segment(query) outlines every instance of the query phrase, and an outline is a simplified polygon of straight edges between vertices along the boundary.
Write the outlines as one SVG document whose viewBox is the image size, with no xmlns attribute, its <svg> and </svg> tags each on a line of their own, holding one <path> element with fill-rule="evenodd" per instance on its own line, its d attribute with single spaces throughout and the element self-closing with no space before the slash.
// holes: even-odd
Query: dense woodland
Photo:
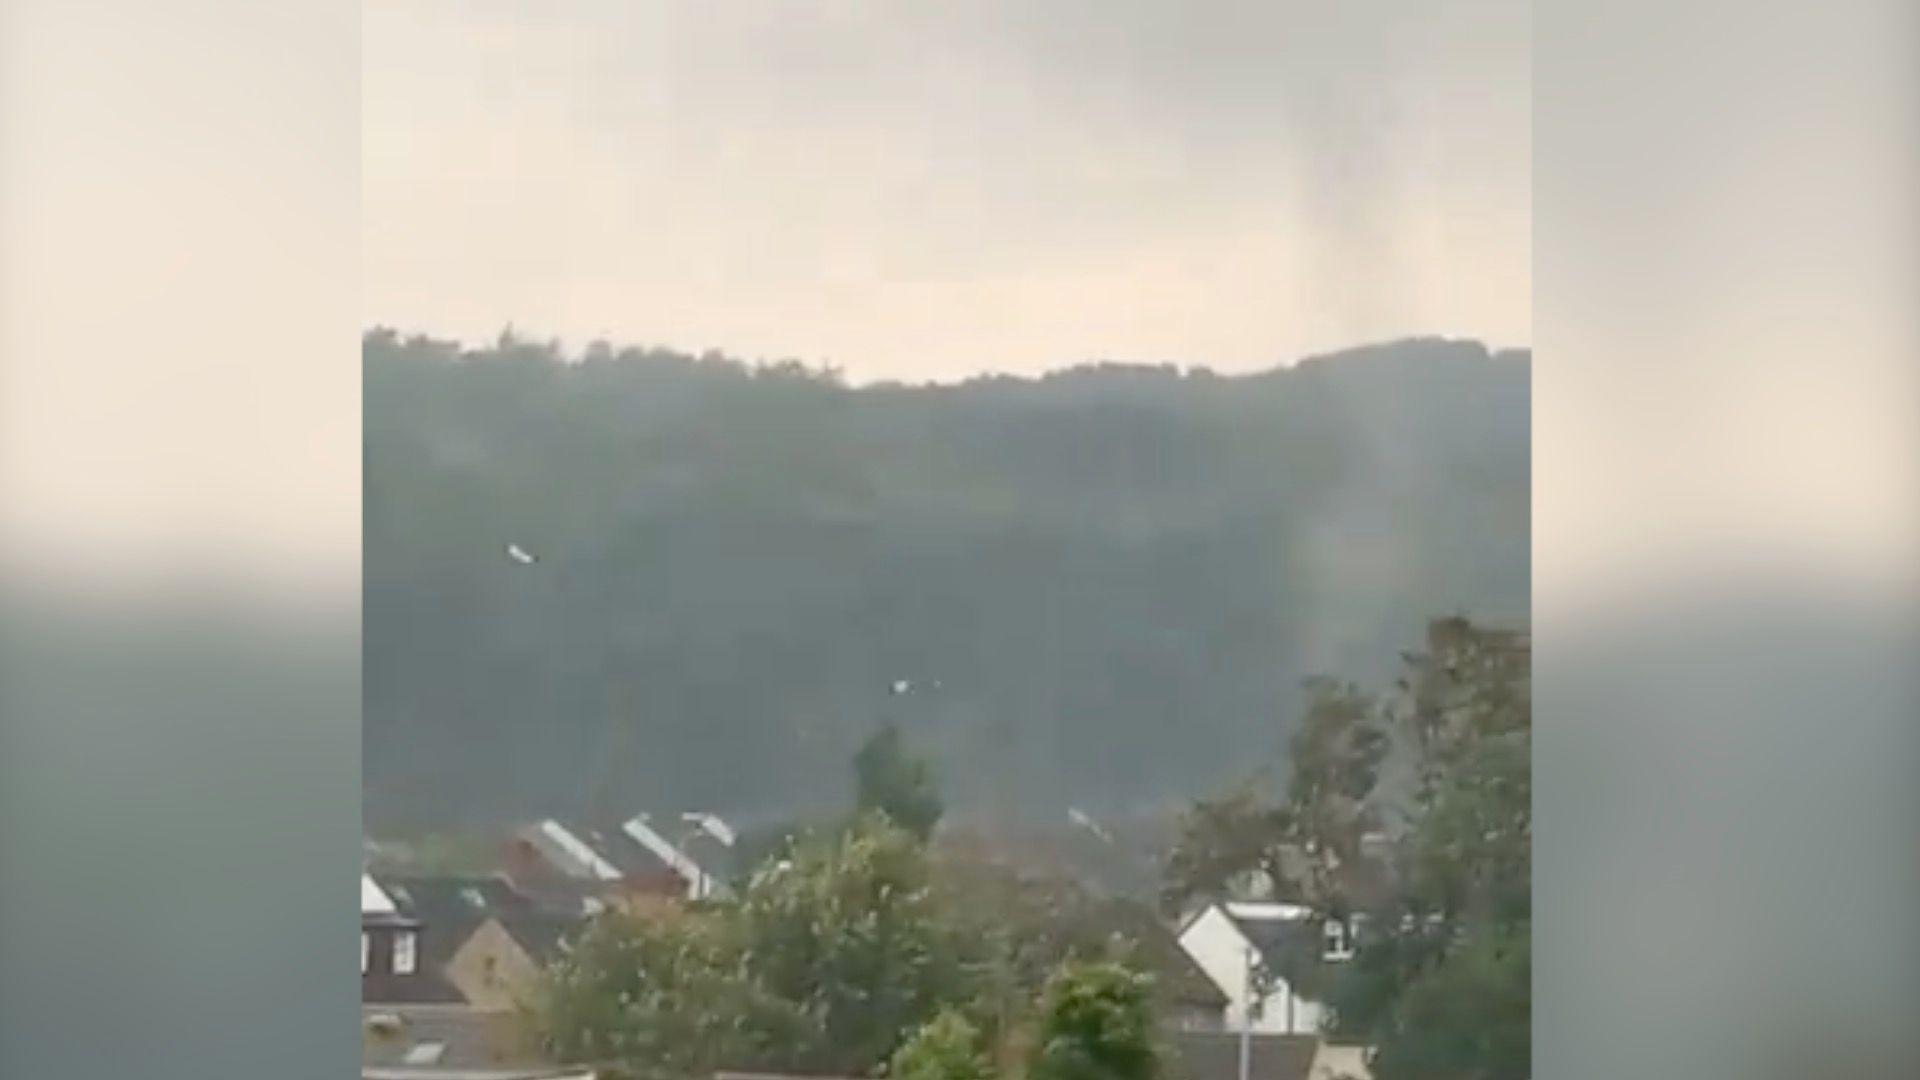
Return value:
<svg viewBox="0 0 1920 1080">
<path fill-rule="evenodd" d="M 521 815 L 702 807 L 752 820 L 835 809 L 846 800 L 848 756 L 880 727 L 895 723 L 933 762 L 951 816 L 997 811 L 1057 821 L 1071 804 L 1097 813 L 1175 805 L 1284 750 L 1311 674 L 1377 682 L 1422 641 L 1429 616 L 1457 612 L 1509 625 L 1525 619 L 1529 584 L 1529 355 L 1431 339 L 1370 347 L 1242 377 L 1167 366 L 1093 364 L 1034 379 L 985 377 L 954 385 L 850 387 L 831 369 L 595 345 L 578 354 L 509 337 L 479 350 L 376 330 L 365 335 L 364 788 L 369 829 L 493 822 Z"/>
</svg>

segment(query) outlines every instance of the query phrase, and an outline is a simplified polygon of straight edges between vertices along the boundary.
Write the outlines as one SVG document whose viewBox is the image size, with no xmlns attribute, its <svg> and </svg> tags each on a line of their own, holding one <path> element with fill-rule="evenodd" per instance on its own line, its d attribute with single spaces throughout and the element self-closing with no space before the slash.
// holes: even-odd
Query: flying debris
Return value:
<svg viewBox="0 0 1920 1080">
<path fill-rule="evenodd" d="M 530 565 L 536 563 L 536 558 L 518 545 L 510 542 L 506 547 L 505 551 L 510 560 L 519 565 Z"/>
<path fill-rule="evenodd" d="M 687 812 L 682 814 L 682 820 L 688 822 L 726 846 L 731 847 L 735 844 L 736 834 L 730 825 L 714 814 L 698 812 Z"/>
<path fill-rule="evenodd" d="M 1070 807 L 1067 812 L 1068 819 L 1073 824 L 1085 829 L 1105 843 L 1113 844 L 1113 837 L 1089 815 L 1077 808 Z"/>
<path fill-rule="evenodd" d="M 891 693 L 895 696 L 902 696 L 910 692 L 912 688 L 910 681 L 903 679 L 893 681 L 891 685 Z"/>
</svg>

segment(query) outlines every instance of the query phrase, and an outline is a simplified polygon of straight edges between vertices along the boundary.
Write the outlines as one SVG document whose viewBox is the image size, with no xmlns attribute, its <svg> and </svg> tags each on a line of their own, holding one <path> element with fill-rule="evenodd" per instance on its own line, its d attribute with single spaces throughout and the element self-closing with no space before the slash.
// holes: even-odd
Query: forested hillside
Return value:
<svg viewBox="0 0 1920 1080">
<path fill-rule="evenodd" d="M 652 350 L 589 349 L 583 357 L 509 339 L 481 351 L 374 330 L 365 337 L 365 805 L 370 828 L 484 822 L 535 812 L 702 807 L 750 818 L 834 807 L 846 796 L 849 753 L 880 724 L 894 720 L 938 765 L 941 789 L 957 814 L 991 808 L 1059 819 L 1069 804 L 1098 812 L 1140 808 L 1206 791 L 1281 746 L 1307 674 L 1382 677 L 1436 614 L 1524 620 L 1529 586 L 1529 355 L 1427 339 L 1372 347 L 1239 378 L 1167 366 L 1087 365 L 1037 379 L 981 378 L 957 385 L 849 387 L 830 372 Z"/>
</svg>

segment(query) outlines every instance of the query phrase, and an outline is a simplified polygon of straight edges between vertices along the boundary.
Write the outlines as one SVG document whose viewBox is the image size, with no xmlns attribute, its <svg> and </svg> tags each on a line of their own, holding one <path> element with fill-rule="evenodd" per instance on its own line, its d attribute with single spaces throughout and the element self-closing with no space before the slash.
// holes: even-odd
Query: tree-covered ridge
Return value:
<svg viewBox="0 0 1920 1080">
<path fill-rule="evenodd" d="M 929 750 L 955 813 L 992 809 L 1058 818 L 1070 804 L 1096 811 L 1166 801 L 1215 786 L 1251 755 L 1269 754 L 1305 675 L 1374 678 L 1436 611 L 1523 618 L 1528 599 L 1528 355 L 1430 339 L 1372 347 L 1245 377 L 1145 365 L 1091 364 L 1038 379 L 982 378 L 955 385 L 850 387 L 829 370 L 597 346 L 578 356 L 511 339 L 474 351 L 377 330 L 365 336 L 365 792 L 375 827 L 649 806 L 701 806 L 746 817 L 836 808 L 851 750 L 891 722 Z M 537 560 L 524 565 L 503 554 L 510 542 Z"/>
</svg>

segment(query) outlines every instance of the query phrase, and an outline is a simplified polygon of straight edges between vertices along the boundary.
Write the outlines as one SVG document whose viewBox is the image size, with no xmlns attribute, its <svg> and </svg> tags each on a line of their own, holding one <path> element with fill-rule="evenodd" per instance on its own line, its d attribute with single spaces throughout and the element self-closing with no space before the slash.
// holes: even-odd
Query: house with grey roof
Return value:
<svg viewBox="0 0 1920 1080">
<path fill-rule="evenodd" d="M 362 873 L 361 882 L 361 953 L 362 1001 L 393 1002 L 446 1002 L 459 1000 L 458 995 L 421 961 L 425 927 L 420 919 L 401 909 L 389 893 L 370 875 Z"/>
<path fill-rule="evenodd" d="M 449 986 L 458 1000 L 484 1008 L 507 1009 L 528 1003 L 542 972 L 558 957 L 587 920 L 583 914 L 556 914 L 541 908 L 533 899 L 515 890 L 503 877 L 379 875 L 375 882 L 392 900 L 398 911 L 415 923 L 419 935 L 418 964 L 423 973 Z"/>
<path fill-rule="evenodd" d="M 731 858 L 737 836 L 719 817 L 705 813 L 656 817 L 642 812 L 620 821 L 598 822 L 547 818 L 516 830 L 509 841 L 506 859 L 507 875 L 524 891 L 535 891 L 559 882 L 585 883 L 617 901 L 659 897 L 700 900 L 725 894 L 732 874 Z"/>
<path fill-rule="evenodd" d="M 1307 955 L 1328 963 L 1344 963 L 1354 956 L 1353 921 L 1323 917 L 1305 906 L 1271 901 L 1232 901 L 1210 904 L 1190 917 L 1178 932 L 1180 946 L 1227 998 L 1221 1027 L 1232 1032 L 1245 1028 L 1260 1034 L 1317 1034 L 1326 1018 L 1323 1004 L 1297 992 L 1282 973 L 1295 967 L 1292 961 Z"/>
</svg>

